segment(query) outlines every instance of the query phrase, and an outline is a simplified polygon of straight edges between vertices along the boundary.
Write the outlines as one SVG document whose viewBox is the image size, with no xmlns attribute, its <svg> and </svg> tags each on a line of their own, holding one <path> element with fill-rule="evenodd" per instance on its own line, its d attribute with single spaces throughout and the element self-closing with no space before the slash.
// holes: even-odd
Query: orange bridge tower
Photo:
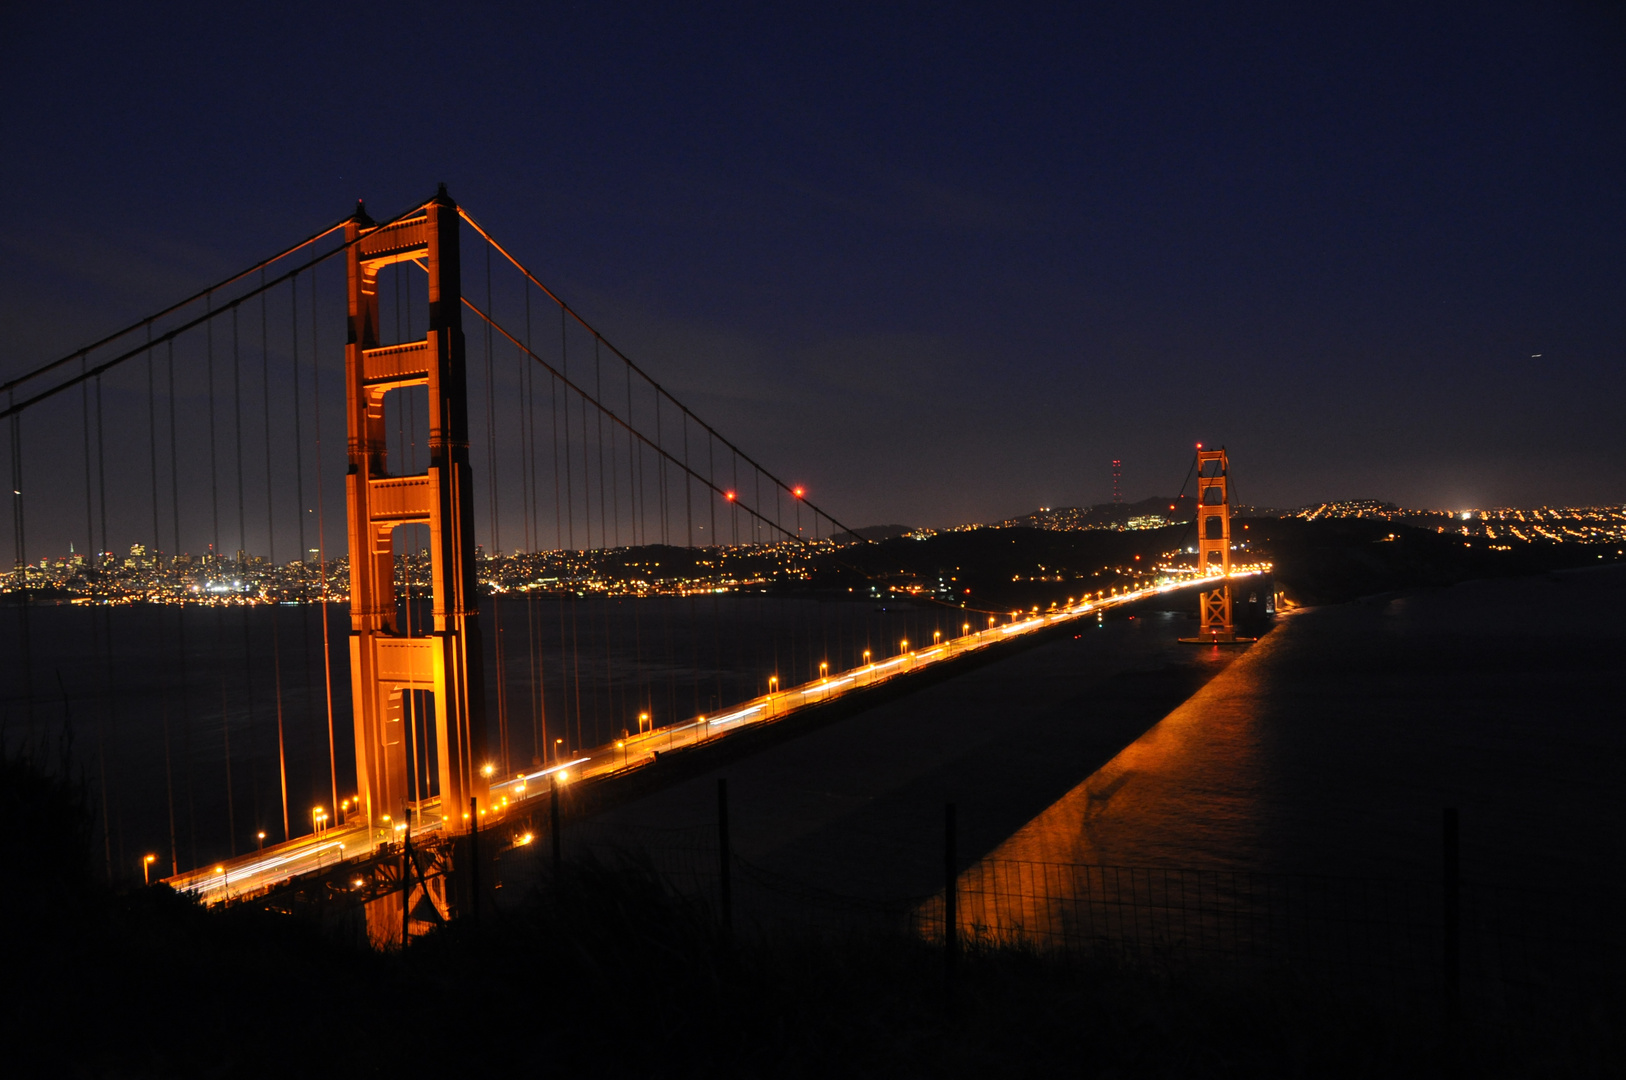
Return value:
<svg viewBox="0 0 1626 1080">
<path fill-rule="evenodd" d="M 348 225 L 348 333 L 346 363 L 348 452 L 347 499 L 351 589 L 350 651 L 358 800 L 374 830 L 408 821 L 408 745 L 412 700 L 431 694 L 441 814 L 446 832 L 463 833 L 471 796 L 485 802 L 484 692 L 476 578 L 461 289 L 458 209 L 443 187 L 421 212 L 379 227 L 360 208 Z M 383 267 L 411 262 L 427 269 L 429 326 L 425 339 L 385 345 L 379 343 L 378 276 Z M 394 578 L 396 529 L 427 524 L 432 568 L 432 629 L 410 637 L 398 624 Z M 387 394 L 420 386 L 428 388 L 428 468 L 409 476 L 389 471 L 384 407 Z"/>
<path fill-rule="evenodd" d="M 1231 535 L 1227 453 L 1223 447 L 1217 450 L 1197 450 L 1197 475 L 1198 479 L 1196 521 L 1198 536 L 1198 566 L 1204 575 L 1222 573 L 1225 580 L 1200 594 L 1201 641 L 1235 641 L 1230 583 L 1231 565 Z"/>
</svg>

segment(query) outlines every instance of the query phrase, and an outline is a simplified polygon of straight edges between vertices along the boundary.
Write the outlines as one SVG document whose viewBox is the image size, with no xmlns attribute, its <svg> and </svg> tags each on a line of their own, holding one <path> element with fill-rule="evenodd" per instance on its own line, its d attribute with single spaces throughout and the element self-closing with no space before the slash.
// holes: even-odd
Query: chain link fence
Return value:
<svg viewBox="0 0 1626 1080">
<path fill-rule="evenodd" d="M 964 949 L 1014 948 L 1062 963 L 1130 963 L 1171 970 L 1266 974 L 1279 973 L 1376 998 L 1410 1003 L 1458 993 L 1464 1009 L 1483 1016 L 1532 1015 L 1620 995 L 1626 952 L 1615 906 L 1608 898 L 1464 881 L 1454 922 L 1441 880 L 1333 876 L 1202 868 L 1089 865 L 989 858 L 959 870 L 955 886 L 957 938 Z M 717 826 L 664 829 L 584 820 L 564 827 L 561 856 L 640 866 L 655 874 L 675 892 L 730 916 L 736 935 L 903 933 L 933 944 L 944 943 L 944 894 L 870 897 L 842 892 L 732 854 L 727 863 L 727 904 Z M 1456 980 L 1449 975 L 1454 924 Z"/>
</svg>

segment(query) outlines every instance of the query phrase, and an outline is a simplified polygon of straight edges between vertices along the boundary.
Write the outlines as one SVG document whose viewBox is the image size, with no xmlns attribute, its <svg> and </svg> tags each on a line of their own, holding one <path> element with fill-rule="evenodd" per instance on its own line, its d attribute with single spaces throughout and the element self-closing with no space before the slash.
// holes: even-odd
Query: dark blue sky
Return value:
<svg viewBox="0 0 1626 1080">
<path fill-rule="evenodd" d="M 11 375 L 137 317 L 338 218 L 357 197 L 390 214 L 447 182 L 453 194 L 613 339 L 716 425 L 851 522 L 952 523 L 1110 498 L 1109 459 L 1123 458 L 1128 496 L 1172 492 L 1195 440 L 1229 445 L 1243 500 L 1282 505 L 1339 497 L 1382 497 L 1427 506 L 1626 501 L 1626 268 L 1626 35 L 1617 5 L 1173 6 L 809 6 L 806 10 L 593 4 L 558 6 L 267 5 L 254 15 L 223 6 L 17 6 L 0 38 L 0 172 L 10 204 L 0 231 L 1 370 Z"/>
</svg>

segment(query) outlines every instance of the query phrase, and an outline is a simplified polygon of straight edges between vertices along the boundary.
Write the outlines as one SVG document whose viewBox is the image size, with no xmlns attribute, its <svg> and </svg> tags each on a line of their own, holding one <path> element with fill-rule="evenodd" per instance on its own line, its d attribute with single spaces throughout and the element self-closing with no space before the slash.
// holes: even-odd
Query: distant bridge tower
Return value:
<svg viewBox="0 0 1626 1080">
<path fill-rule="evenodd" d="M 404 822 L 409 795 L 404 693 L 432 692 L 441 812 L 446 832 L 463 832 L 470 797 L 485 798 L 484 686 L 477 602 L 464 342 L 462 331 L 458 210 L 443 188 L 421 213 L 378 227 L 361 208 L 347 225 L 349 330 L 346 352 L 348 455 L 347 497 L 351 585 L 351 665 L 358 796 L 372 828 Z M 407 636 L 397 624 L 394 530 L 415 523 L 429 526 L 434 625 L 428 635 Z M 427 269 L 429 326 L 424 340 L 379 345 L 378 274 L 385 266 L 418 261 Z M 428 471 L 413 476 L 390 473 L 383 406 L 388 393 L 418 386 L 428 387 Z"/>
<path fill-rule="evenodd" d="M 1113 500 L 1114 504 L 1121 504 L 1122 500 L 1121 491 L 1121 460 L 1117 459 L 1113 459 L 1111 463 L 1113 490 Z"/>
<path fill-rule="evenodd" d="M 1214 588 L 1202 592 L 1200 602 L 1201 640 L 1234 640 L 1232 601 L 1229 580 L 1231 569 L 1230 514 L 1227 453 L 1223 447 L 1217 450 L 1197 450 L 1197 518 L 1199 567 L 1204 574 L 1223 573 L 1227 579 Z"/>
</svg>

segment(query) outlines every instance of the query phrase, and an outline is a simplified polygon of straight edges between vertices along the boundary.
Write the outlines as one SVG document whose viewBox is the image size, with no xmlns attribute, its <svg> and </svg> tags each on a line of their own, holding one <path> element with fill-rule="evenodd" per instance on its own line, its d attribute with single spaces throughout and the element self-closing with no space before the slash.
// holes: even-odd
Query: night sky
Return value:
<svg viewBox="0 0 1626 1080">
<path fill-rule="evenodd" d="M 1126 497 L 1173 493 L 1197 441 L 1229 446 L 1241 501 L 1276 506 L 1363 496 L 1428 507 L 1626 502 L 1626 244 L 1626 27 L 1619 5 L 1073 6 L 808 6 L 801 15 L 739 7 L 264 5 L 251 15 L 231 5 L 10 5 L 0 43 L 0 169 L 9 203 L 0 232 L 1 374 L 13 375 L 127 323 L 336 220 L 359 198 L 388 215 L 428 197 L 438 181 L 615 342 L 720 429 L 851 523 L 949 524 L 1111 499 L 1110 459 L 1123 458 Z"/>
</svg>

